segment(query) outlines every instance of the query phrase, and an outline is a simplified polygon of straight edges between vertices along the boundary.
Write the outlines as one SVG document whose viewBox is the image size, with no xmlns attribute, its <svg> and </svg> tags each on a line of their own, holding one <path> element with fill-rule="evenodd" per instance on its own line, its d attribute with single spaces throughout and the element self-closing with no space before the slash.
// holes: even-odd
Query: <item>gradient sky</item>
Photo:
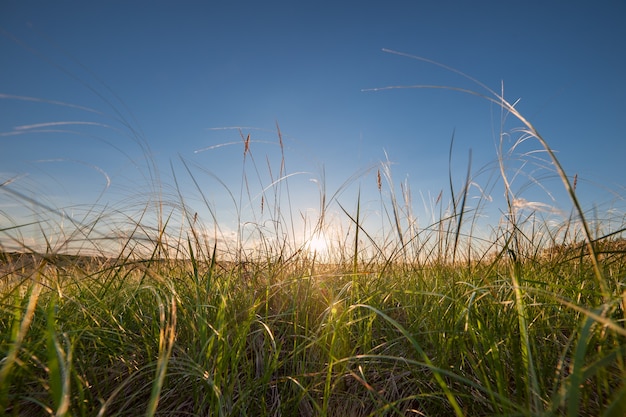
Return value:
<svg viewBox="0 0 626 417">
<path fill-rule="evenodd" d="M 283 134 L 287 173 L 292 173 L 289 192 L 296 213 L 319 210 L 318 184 L 324 179 L 329 197 L 356 173 L 357 177 L 336 200 L 353 210 L 359 185 L 365 205 L 378 199 L 375 170 L 360 174 L 389 157 L 396 188 L 405 180 L 410 184 L 416 210 L 427 220 L 429 213 L 419 211 L 443 191 L 449 200 L 448 152 L 454 131 L 453 172 L 454 185 L 461 187 L 471 148 L 474 179 L 496 202 L 503 194 L 502 185 L 495 182 L 500 110 L 486 100 L 452 91 L 433 89 L 365 90 L 400 85 L 445 85 L 489 93 L 467 79 L 433 64 L 382 51 L 388 49 L 422 57 L 460 70 L 505 95 L 531 121 L 556 152 L 568 174 L 576 175 L 585 207 L 624 207 L 626 136 L 623 122 L 626 111 L 626 3 L 622 1 L 404 1 L 366 2 L 149 1 L 4 1 L 0 5 L 0 182 L 12 179 L 11 189 L 65 211 L 81 206 L 131 207 L 152 191 L 149 164 L 155 162 L 167 198 L 177 199 L 171 167 L 189 204 L 200 212 L 202 205 L 182 161 L 186 161 L 224 226 L 236 216 L 231 199 L 215 177 L 223 181 L 238 201 L 242 182 L 243 146 L 239 131 L 251 137 L 250 147 L 259 175 L 248 158 L 245 169 L 251 184 L 271 183 L 266 157 L 276 177 L 281 156 L 275 124 Z M 524 166 L 557 200 L 549 203 L 567 210 L 569 206 L 553 173 L 528 165 Z M 0 192 L 0 227 L 22 222 L 16 195 Z M 547 194 L 525 177 L 513 183 L 521 199 L 546 202 Z M 541 148 L 531 140 L 518 149 L 523 153 Z M 506 130 L 521 126 L 508 119 Z M 501 207 L 493 208 L 495 222 Z M 510 162 L 514 171 L 522 163 Z"/>
</svg>

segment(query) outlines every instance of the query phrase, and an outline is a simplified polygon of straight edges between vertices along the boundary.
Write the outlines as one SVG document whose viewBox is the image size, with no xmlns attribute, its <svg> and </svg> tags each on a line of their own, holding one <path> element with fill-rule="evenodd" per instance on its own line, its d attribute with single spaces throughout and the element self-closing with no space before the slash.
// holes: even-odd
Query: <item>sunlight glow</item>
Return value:
<svg viewBox="0 0 626 417">
<path fill-rule="evenodd" d="M 324 233 L 318 232 L 308 240 L 305 246 L 307 252 L 308 252 L 312 255 L 325 257 L 329 255 L 330 248 L 329 247 L 329 241 Z"/>
</svg>

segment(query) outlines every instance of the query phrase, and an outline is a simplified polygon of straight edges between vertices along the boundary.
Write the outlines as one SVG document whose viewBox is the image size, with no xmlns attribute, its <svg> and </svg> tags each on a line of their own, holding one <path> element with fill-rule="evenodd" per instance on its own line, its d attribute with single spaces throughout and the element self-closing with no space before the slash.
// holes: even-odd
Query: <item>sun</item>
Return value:
<svg viewBox="0 0 626 417">
<path fill-rule="evenodd" d="M 313 255 L 326 257 L 329 253 L 329 241 L 325 234 L 321 232 L 319 232 L 314 235 L 306 242 L 305 247 L 308 252 Z"/>
</svg>

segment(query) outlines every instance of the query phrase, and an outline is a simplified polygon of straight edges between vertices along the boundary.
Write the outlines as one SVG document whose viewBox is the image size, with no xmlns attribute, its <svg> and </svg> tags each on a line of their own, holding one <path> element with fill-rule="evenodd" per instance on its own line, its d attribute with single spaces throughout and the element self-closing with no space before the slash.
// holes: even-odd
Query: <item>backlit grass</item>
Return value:
<svg viewBox="0 0 626 417">
<path fill-rule="evenodd" d="M 3 277 L 2 306 L 2 348 L 7 353 L 1 365 L 2 406 L 8 414 L 123 415 L 397 415 L 533 415 L 542 414 L 597 415 L 623 409 L 624 367 L 623 289 L 620 282 L 626 270 L 624 255 L 612 253 L 603 264 L 613 296 L 606 302 L 593 278 L 593 267 L 578 250 L 566 250 L 547 257 L 514 262 L 502 259 L 469 267 L 437 265 L 414 268 L 408 265 L 381 268 L 358 263 L 359 272 L 339 265 L 316 273 L 305 263 L 254 265 L 254 270 L 246 273 L 236 266 L 224 268 L 207 260 L 150 263 L 113 260 L 81 267 L 52 265 L 45 258 L 27 255 L 33 263 Z"/>
<path fill-rule="evenodd" d="M 626 414 L 625 246 L 623 217 L 600 218 L 583 211 L 576 192 L 576 180 L 565 173 L 546 141 L 505 99 L 489 90 L 483 96 L 520 122 L 519 139 L 507 150 L 503 132 L 493 168 L 499 178 L 482 189 L 501 187 L 506 197 L 499 221 L 482 231 L 481 216 L 489 201 L 472 195 L 475 172 L 470 167 L 460 188 L 450 176 L 450 189 L 430 203 L 434 218 L 426 225 L 417 225 L 407 189 L 397 196 L 388 161 L 357 175 L 379 191 L 381 230 L 374 230 L 359 195 L 351 204 L 320 192 L 320 219 L 304 219 L 310 238 L 299 241 L 295 229 L 281 134 L 277 129 L 281 161 L 266 184 L 254 158 L 254 143 L 242 133 L 243 168 L 240 190 L 227 190 L 241 225 L 234 239 L 226 240 L 218 223 L 208 232 L 180 184 L 195 183 L 197 200 L 213 220 L 217 218 L 200 176 L 220 177 L 184 161 L 182 173 L 173 169 L 173 194 L 159 193 L 132 215 L 89 208 L 81 220 L 66 220 L 61 210 L 26 195 L 15 178 L 0 183 L 0 193 L 36 212 L 43 247 L 29 244 L 19 233 L 30 224 L 15 222 L 1 211 L 0 296 L 0 408 L 6 415 L 113 416 L 331 416 L 514 415 L 621 416 Z M 516 195 L 511 184 L 523 171 L 508 166 L 518 143 L 534 139 L 545 158 L 539 161 L 562 181 L 573 212 L 557 221 Z M 330 206 L 338 207 L 342 227 L 328 228 Z M 516 157 L 537 161 L 535 152 Z M 64 220 L 62 232 L 48 226 Z"/>
</svg>

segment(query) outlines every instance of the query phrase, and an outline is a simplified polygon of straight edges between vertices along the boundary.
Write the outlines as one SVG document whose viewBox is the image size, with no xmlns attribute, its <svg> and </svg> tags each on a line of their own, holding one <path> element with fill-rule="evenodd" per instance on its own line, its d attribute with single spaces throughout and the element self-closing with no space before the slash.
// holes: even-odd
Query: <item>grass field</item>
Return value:
<svg viewBox="0 0 626 417">
<path fill-rule="evenodd" d="M 158 219 L 149 226 L 135 219 L 134 232 L 119 240 L 117 253 L 68 254 L 73 242 L 89 243 L 94 231 L 111 226 L 104 211 L 91 222 L 66 224 L 61 246 L 48 243 L 48 250 L 36 250 L 19 239 L 20 224 L 2 224 L 2 237 L 19 248 L 0 252 L 0 408 L 6 415 L 111 416 L 449 416 L 513 415 L 626 416 L 626 246 L 623 217 L 604 222 L 580 208 L 574 179 L 565 173 L 545 141 L 514 108 L 496 95 L 494 101 L 523 124 L 523 140 L 534 139 L 565 189 L 574 209 L 558 224 L 528 206 L 522 206 L 510 190 L 503 152 L 497 164 L 507 200 L 501 221 L 479 237 L 476 212 L 469 209 L 468 197 L 471 171 L 460 190 L 450 186 L 450 203 L 436 202 L 440 216 L 427 227 L 414 228 L 411 213 L 390 188 L 384 193 L 384 178 L 391 185 L 391 175 L 384 164 L 375 172 L 382 213 L 387 213 L 387 233 L 381 238 L 366 228 L 359 198 L 352 207 L 340 206 L 346 221 L 345 236 L 322 257 L 320 247 L 290 238 L 273 240 L 264 228 L 253 250 L 240 243 L 225 249 L 218 240 L 210 241 L 182 196 L 176 204 L 184 222 L 174 227 L 165 211 L 145 209 L 145 218 Z M 268 204 L 285 192 L 289 174 L 278 169 L 279 180 L 265 187 L 265 209 L 280 213 Z M 243 135 L 244 163 L 251 164 L 247 139 Z M 43 240 L 58 242 L 60 237 L 43 234 Z M 0 193 L 18 185 L 0 183 Z M 283 214 L 276 214 L 273 224 L 284 222 Z M 44 212 L 50 208 L 42 203 L 36 209 Z M 38 204 L 23 200 L 25 207 Z M 323 217 L 315 228 L 323 229 Z"/>
</svg>

